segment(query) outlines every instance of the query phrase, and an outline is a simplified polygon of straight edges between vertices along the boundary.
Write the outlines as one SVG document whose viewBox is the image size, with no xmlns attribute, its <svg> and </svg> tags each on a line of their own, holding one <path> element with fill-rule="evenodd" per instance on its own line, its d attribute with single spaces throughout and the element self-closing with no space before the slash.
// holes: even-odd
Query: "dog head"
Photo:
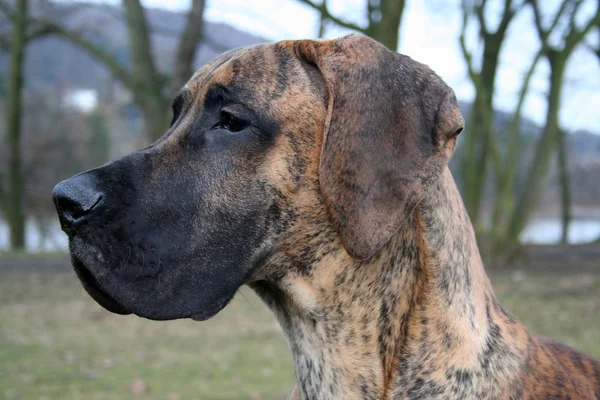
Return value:
<svg viewBox="0 0 600 400">
<path fill-rule="evenodd" d="M 355 259 L 367 259 L 377 252 L 399 228 L 446 165 L 464 123 L 453 92 L 428 67 L 389 50 L 367 37 L 352 36 L 330 41 L 286 41 L 229 51 L 198 71 L 182 89 L 173 104 L 173 122 L 163 137 L 152 145 L 92 170 L 86 171 L 56 185 L 53 195 L 63 229 L 68 235 L 73 266 L 89 295 L 110 311 L 156 319 L 193 318 L 203 321 L 224 307 L 242 284 L 286 273 L 270 263 L 278 253 L 293 252 L 299 240 L 310 241 L 317 231 L 329 231 L 329 241 L 313 240 L 313 250 L 328 246 L 347 252 Z"/>
</svg>

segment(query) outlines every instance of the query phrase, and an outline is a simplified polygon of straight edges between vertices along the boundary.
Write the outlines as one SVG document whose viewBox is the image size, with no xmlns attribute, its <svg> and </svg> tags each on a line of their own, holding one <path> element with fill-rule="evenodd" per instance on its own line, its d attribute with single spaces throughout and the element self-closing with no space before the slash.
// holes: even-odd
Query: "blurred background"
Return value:
<svg viewBox="0 0 600 400">
<path fill-rule="evenodd" d="M 284 39 L 331 38 L 350 33 L 369 35 L 388 47 L 429 65 L 456 91 L 467 123 L 450 164 L 477 233 L 479 246 L 501 302 L 535 332 L 560 340 L 600 358 L 600 0 L 261 0 L 128 0 L 118 1 L 0 0 L 0 399 L 284 399 L 293 383 L 291 360 L 287 346 L 273 317 L 249 290 L 242 290 L 229 307 L 209 322 L 176 321 L 159 323 L 108 314 L 86 296 L 69 267 L 65 235 L 61 233 L 51 200 L 52 186 L 73 174 L 147 145 L 160 137 L 170 121 L 170 100 L 195 70 L 223 51 L 241 46 Z"/>
</svg>

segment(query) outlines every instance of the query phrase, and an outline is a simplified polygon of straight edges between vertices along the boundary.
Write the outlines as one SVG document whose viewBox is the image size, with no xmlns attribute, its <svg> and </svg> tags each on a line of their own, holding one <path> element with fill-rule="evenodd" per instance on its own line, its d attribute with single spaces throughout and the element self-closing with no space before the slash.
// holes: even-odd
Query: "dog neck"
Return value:
<svg viewBox="0 0 600 400">
<path fill-rule="evenodd" d="M 511 319 L 497 304 L 493 291 L 484 271 L 471 225 L 450 172 L 446 169 L 437 183 L 432 186 L 417 209 L 383 249 L 368 261 L 360 262 L 351 259 L 343 249 L 322 251 L 311 258 L 304 257 L 283 261 L 290 268 L 310 258 L 311 263 L 300 268 L 301 273 L 285 275 L 280 281 L 258 283 L 251 285 L 275 313 L 289 342 L 292 351 L 299 398 L 303 399 L 362 398 L 377 399 L 410 397 L 420 393 L 422 398 L 431 397 L 438 379 L 464 379 L 462 372 L 485 356 L 486 348 L 498 341 L 498 318 Z M 514 346 L 508 344 L 506 348 L 512 351 Z"/>
</svg>

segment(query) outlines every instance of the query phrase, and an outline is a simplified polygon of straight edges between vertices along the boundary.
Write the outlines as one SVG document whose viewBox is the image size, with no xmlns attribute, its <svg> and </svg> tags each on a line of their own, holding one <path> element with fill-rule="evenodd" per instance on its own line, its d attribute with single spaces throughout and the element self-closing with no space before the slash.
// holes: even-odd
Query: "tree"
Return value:
<svg viewBox="0 0 600 400">
<path fill-rule="evenodd" d="M 322 24 L 327 21 L 335 24 L 341 27 L 360 32 L 377 40 L 393 51 L 397 50 L 399 41 L 399 30 L 406 0 L 366 0 L 366 13 L 368 24 L 365 28 L 357 24 L 332 15 L 325 0 L 318 4 L 311 0 L 299 0 L 300 2 L 313 8 L 320 13 Z"/>
<path fill-rule="evenodd" d="M 153 57 L 150 37 L 151 33 L 144 10 L 139 0 L 122 0 L 122 4 L 129 38 L 129 51 L 131 62 L 129 67 L 123 66 L 116 56 L 112 54 L 93 41 L 88 39 L 84 32 L 66 29 L 59 24 L 51 21 L 43 21 L 43 26 L 50 32 L 70 41 L 88 52 L 106 67 L 118 81 L 132 93 L 144 116 L 146 133 L 151 141 L 157 140 L 164 132 L 168 126 L 170 114 L 170 104 L 173 88 L 179 88 L 191 77 L 198 44 L 203 35 L 203 15 L 205 7 L 205 0 L 193 0 L 191 8 L 187 15 L 187 21 L 183 32 L 180 37 L 172 76 L 168 77 L 164 76 L 159 72 Z"/>
<path fill-rule="evenodd" d="M 495 30 L 490 27 L 490 23 L 486 15 L 487 0 L 477 0 L 473 2 L 462 0 L 461 4 L 463 19 L 462 30 L 459 39 L 463 56 L 467 64 L 469 77 L 475 89 L 475 99 L 472 106 L 468 124 L 471 134 L 466 136 L 462 157 L 461 170 L 463 181 L 463 193 L 466 207 L 478 233 L 481 234 L 480 209 L 487 173 L 488 160 L 492 159 L 498 163 L 498 152 L 493 129 L 493 99 L 500 54 L 506 35 L 509 26 L 514 17 L 522 7 L 523 3 L 514 6 L 512 0 L 505 0 L 499 24 Z M 483 45 L 483 50 L 479 68 L 476 67 L 471 53 L 467 46 L 465 35 L 470 18 L 475 16 L 478 26 L 478 35 Z"/>
<path fill-rule="evenodd" d="M 13 20 L 11 44 L 10 69 L 8 89 L 7 133 L 8 163 L 8 185 L 6 206 L 10 231 L 10 247 L 15 250 L 23 250 L 25 246 L 25 226 L 23 192 L 24 184 L 23 180 L 21 156 L 21 110 L 23 78 L 24 52 L 26 44 L 27 9 L 28 5 L 27 0 L 17 0 Z"/>
<path fill-rule="evenodd" d="M 520 126 L 523 106 L 528 92 L 530 83 L 537 66 L 543 54 L 544 44 L 542 43 L 527 71 L 520 89 L 517 103 L 511 119 L 506 129 L 507 143 L 503 156 L 500 161 L 501 168 L 497 168 L 495 176 L 496 182 L 491 226 L 492 230 L 489 238 L 490 242 L 490 256 L 500 262 L 506 261 L 505 258 L 513 256 L 506 251 L 505 247 L 508 236 L 508 221 L 514 212 L 515 204 L 516 177 L 519 164 L 520 147 L 522 143 Z M 549 35 L 556 30 L 568 2 L 564 2 L 560 7 L 548 29 Z M 518 243 L 518 238 L 514 238 L 514 242 Z"/>
<path fill-rule="evenodd" d="M 17 0 L 13 9 L 5 1 L 0 1 L 0 12 L 5 19 L 12 22 L 12 33 L 10 39 L 0 36 L 0 50 L 10 50 L 10 69 L 8 78 L 6 132 L 7 152 L 6 156 L 8 160 L 7 177 L 0 176 L 0 209 L 7 217 L 10 233 L 10 247 L 14 250 L 23 250 L 25 246 L 25 215 L 24 198 L 25 176 L 23 172 L 22 149 L 22 107 L 23 73 L 26 45 L 50 32 L 46 27 L 34 24 L 28 14 L 28 0 Z"/>
<path fill-rule="evenodd" d="M 548 105 L 545 124 L 539 141 L 532 165 L 527 175 L 523 191 L 511 216 L 506 238 L 507 242 L 507 249 L 515 249 L 518 245 L 518 238 L 539 198 L 541 192 L 542 182 L 547 172 L 552 154 L 556 147 L 563 139 L 564 133 L 560 128 L 558 119 L 565 71 L 567 63 L 574 50 L 582 41 L 592 28 L 600 22 L 600 4 L 597 5 L 595 14 L 580 29 L 576 23 L 576 16 L 584 0 L 564 0 L 560 6 L 557 18 L 568 8 L 566 30 L 562 36 L 561 44 L 553 45 L 549 43 L 550 34 L 554 25 L 549 28 L 544 26 L 538 0 L 527 0 L 534 12 L 534 24 L 542 46 L 542 53 L 550 65 L 550 87 L 547 95 Z"/>
<path fill-rule="evenodd" d="M 499 256 L 505 254 L 502 247 L 506 236 L 507 226 L 506 221 L 514 210 L 515 184 L 520 155 L 520 149 L 523 141 L 521 135 L 521 120 L 523 108 L 531 80 L 541 57 L 542 53 L 540 48 L 536 54 L 524 77 L 519 93 L 516 107 L 513 112 L 512 117 L 505 130 L 507 138 L 505 151 L 503 156 L 499 155 L 501 159 L 499 163 L 502 167 L 496 168 L 495 179 L 495 197 L 493 202 L 493 206 L 490 237 L 489 235 L 491 253 L 489 255 L 498 261 L 502 261 Z"/>
</svg>

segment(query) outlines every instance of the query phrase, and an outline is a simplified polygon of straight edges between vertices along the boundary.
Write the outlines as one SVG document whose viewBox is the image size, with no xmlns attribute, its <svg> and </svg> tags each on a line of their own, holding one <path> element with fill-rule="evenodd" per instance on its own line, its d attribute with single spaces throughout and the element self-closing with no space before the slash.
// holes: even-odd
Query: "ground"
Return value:
<svg viewBox="0 0 600 400">
<path fill-rule="evenodd" d="M 285 399 L 293 383 L 290 352 L 278 326 L 271 314 L 250 290 L 242 289 L 229 306 L 210 321 L 200 323 L 187 320 L 156 322 L 110 314 L 90 299 L 80 286 L 63 255 L 25 256 L 0 256 L 0 399 L 180 399 Z M 488 270 L 501 303 L 535 332 L 567 343 L 598 358 L 600 352 L 600 246 L 580 249 L 554 247 L 533 249 L 530 253 L 536 259 L 528 261 L 528 267 L 496 268 Z"/>
</svg>

